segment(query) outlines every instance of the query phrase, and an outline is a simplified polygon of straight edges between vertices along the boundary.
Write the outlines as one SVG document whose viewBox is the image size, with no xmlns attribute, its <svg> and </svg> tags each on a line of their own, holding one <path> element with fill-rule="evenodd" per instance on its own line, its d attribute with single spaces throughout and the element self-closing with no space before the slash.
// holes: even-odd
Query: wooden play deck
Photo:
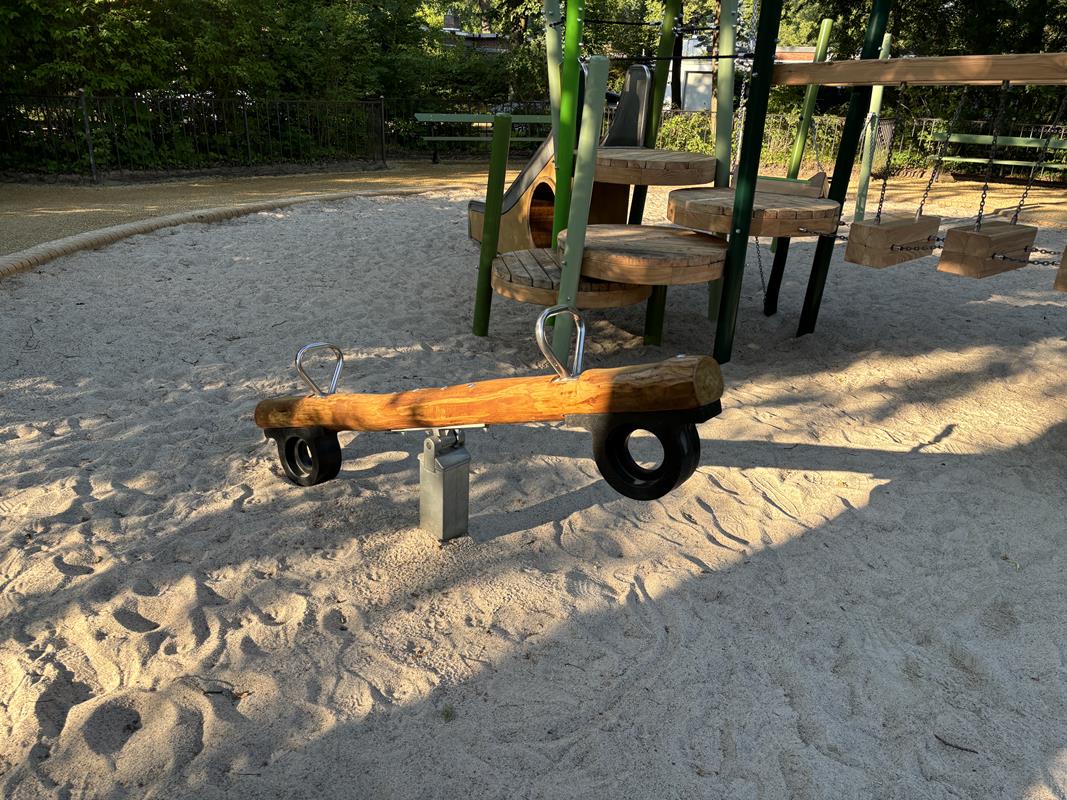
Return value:
<svg viewBox="0 0 1067 800">
<path fill-rule="evenodd" d="M 492 288 L 497 294 L 519 301 L 545 306 L 551 306 L 557 304 L 562 275 L 562 257 L 557 251 L 547 248 L 537 248 L 500 254 L 493 260 L 491 282 Z M 579 283 L 577 305 L 579 309 L 611 308 L 632 305 L 646 300 L 651 293 L 651 287 L 646 285 L 628 285 L 600 280 L 583 275 Z"/>
<path fill-rule="evenodd" d="M 711 235 L 664 226 L 632 225 L 592 225 L 587 228 L 581 275 L 625 284 L 672 285 L 706 282 L 721 277 L 727 246 L 726 240 Z M 559 236 L 560 254 L 564 249 L 567 235 L 565 230 Z"/>
<path fill-rule="evenodd" d="M 770 237 L 800 237 L 834 233 L 837 228 L 840 211 L 840 203 L 825 198 L 757 191 L 754 197 L 750 235 Z M 676 190 L 669 194 L 667 216 L 672 223 L 694 230 L 720 234 L 729 234 L 731 230 L 735 193 L 733 189 L 696 188 Z"/>
</svg>

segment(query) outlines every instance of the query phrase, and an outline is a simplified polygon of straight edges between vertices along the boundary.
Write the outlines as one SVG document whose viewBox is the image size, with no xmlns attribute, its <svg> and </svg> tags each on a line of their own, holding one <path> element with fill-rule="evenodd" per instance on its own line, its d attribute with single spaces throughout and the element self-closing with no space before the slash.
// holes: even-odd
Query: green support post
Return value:
<svg viewBox="0 0 1067 800">
<path fill-rule="evenodd" d="M 860 169 L 856 193 L 854 217 L 854 221 L 860 221 L 864 219 L 866 202 L 877 143 L 877 134 L 884 91 L 884 86 L 876 85 L 872 90 L 863 151 L 861 156 Z M 880 60 L 887 60 L 890 56 L 892 36 L 887 33 L 883 39 L 881 50 L 879 56 Z"/>
<path fill-rule="evenodd" d="M 791 155 L 787 176 L 791 179 L 797 179 L 801 167 L 814 114 L 819 86 L 814 84 L 806 88 L 801 118 Z M 777 311 L 779 293 L 789 252 L 790 240 L 786 236 L 772 240 L 771 250 L 775 254 L 764 300 L 764 315 L 773 316 Z M 827 58 L 830 38 L 834 21 L 828 18 L 821 21 L 813 62 L 824 62 Z"/>
<path fill-rule="evenodd" d="M 666 92 L 668 64 L 674 53 L 674 30 L 677 19 L 681 12 L 682 0 L 666 0 L 653 69 L 653 81 L 650 100 L 650 108 L 643 139 L 643 147 L 655 148 L 662 121 L 662 110 Z M 647 191 L 647 186 L 634 186 L 628 219 L 629 224 L 637 225 L 642 223 Z"/>
<path fill-rule="evenodd" d="M 719 59 L 716 63 L 715 116 L 715 133 L 714 148 L 716 163 L 715 186 L 719 188 L 729 188 L 731 179 L 735 73 L 735 63 L 732 57 L 736 55 L 736 28 L 738 21 L 738 0 L 721 0 L 719 15 L 718 48 Z M 713 322 L 717 319 L 722 293 L 722 279 L 708 282 L 708 319 Z"/>
<path fill-rule="evenodd" d="M 729 188 L 730 180 L 733 128 L 735 72 L 735 63 L 733 58 L 736 54 L 736 27 L 738 20 L 738 0 L 722 0 L 720 6 L 718 39 L 718 54 L 716 82 L 716 105 L 714 150 L 716 161 L 715 186 L 719 188 Z"/>
<path fill-rule="evenodd" d="M 561 36 L 558 27 L 553 26 L 561 17 L 561 13 L 559 0 L 544 0 L 545 35 L 548 85 L 552 122 L 552 131 L 554 147 L 558 152 L 559 138 L 561 90 L 561 77 L 560 72 L 563 60 Z"/>
<path fill-rule="evenodd" d="M 665 0 L 664 8 L 653 76 L 650 111 L 645 133 L 644 147 L 655 148 L 661 123 L 667 82 L 667 65 L 674 52 L 675 29 L 681 13 L 682 0 Z M 647 303 L 644 336 L 645 345 L 659 345 L 662 341 L 662 334 L 667 292 L 667 286 L 655 286 Z M 647 195 L 647 186 L 635 186 L 628 217 L 630 224 L 641 224 Z"/>
<path fill-rule="evenodd" d="M 730 360 L 741 292 L 755 191 L 758 175 L 774 61 L 782 12 L 783 0 L 763 0 L 760 10 L 745 121 L 742 131 L 733 213 L 723 276 L 723 295 L 716 327 L 714 357 L 722 364 Z"/>
<path fill-rule="evenodd" d="M 587 80 L 572 197 L 567 227 L 567 238 L 557 303 L 576 309 L 586 234 L 596 167 L 597 150 L 603 118 L 608 75 L 608 59 L 602 55 L 589 59 Z M 561 361 L 566 362 L 574 322 L 569 315 L 555 317 L 553 336 L 553 350 Z"/>
<path fill-rule="evenodd" d="M 510 114 L 499 114 L 494 116 L 490 164 L 487 186 L 474 313 L 473 333 L 478 336 L 488 335 L 492 296 L 491 279 L 492 263 L 497 254 L 501 213 L 510 141 L 512 118 Z"/>
<path fill-rule="evenodd" d="M 862 128 L 865 111 L 869 104 L 871 87 L 858 87 L 853 89 L 843 129 L 828 197 L 843 204 L 846 196 Z M 814 330 L 835 244 L 835 236 L 824 236 L 819 238 L 814 257 L 797 334 L 799 336 L 809 334 Z M 861 59 L 873 59 L 878 55 L 880 43 L 885 33 L 893 0 L 875 0 L 861 53 Z"/>
<path fill-rule="evenodd" d="M 579 51 L 584 21 L 584 0 L 571 0 L 566 6 L 563 61 L 560 96 L 559 127 L 556 144 L 556 188 L 551 247 L 556 247 L 558 233 L 566 226 L 569 216 L 577 126 L 577 119 L 580 75 Z"/>
</svg>

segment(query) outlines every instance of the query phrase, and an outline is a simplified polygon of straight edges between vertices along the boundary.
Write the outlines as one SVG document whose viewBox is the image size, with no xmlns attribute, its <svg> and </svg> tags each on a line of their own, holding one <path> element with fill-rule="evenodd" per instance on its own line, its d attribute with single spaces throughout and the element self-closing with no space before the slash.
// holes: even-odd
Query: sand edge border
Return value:
<svg viewBox="0 0 1067 800">
<path fill-rule="evenodd" d="M 339 200 L 355 197 L 396 196 L 414 195 L 439 190 L 435 187 L 415 189 L 375 189 L 281 197 L 239 205 L 197 209 L 100 228 L 44 243 L 0 257 L 0 279 L 36 268 L 63 256 L 84 250 L 98 249 L 123 239 L 169 227 L 193 223 L 208 224 L 264 211 L 287 207 L 306 202 Z"/>
</svg>

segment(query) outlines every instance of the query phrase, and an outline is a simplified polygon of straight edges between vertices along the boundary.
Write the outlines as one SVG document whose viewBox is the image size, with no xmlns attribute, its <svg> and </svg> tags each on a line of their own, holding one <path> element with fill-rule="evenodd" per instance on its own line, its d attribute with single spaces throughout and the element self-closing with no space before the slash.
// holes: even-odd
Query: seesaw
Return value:
<svg viewBox="0 0 1067 800">
<path fill-rule="evenodd" d="M 296 353 L 296 370 L 314 394 L 262 400 L 256 407 L 254 420 L 268 438 L 275 440 L 284 474 L 297 485 L 312 486 L 337 477 L 342 460 L 338 431 L 427 431 L 421 460 L 421 525 L 445 539 L 467 533 L 470 458 L 464 446 L 464 429 L 492 425 L 561 421 L 592 433 L 594 461 L 605 481 L 622 495 L 639 500 L 654 500 L 677 488 L 693 474 L 699 461 L 700 441 L 695 425 L 721 413 L 722 378 L 718 363 L 709 357 L 678 356 L 658 363 L 582 371 L 586 327 L 579 313 L 561 305 L 543 311 L 534 327 L 537 343 L 557 374 L 481 381 L 388 394 L 336 393 L 344 359 L 339 347 L 324 343 L 309 344 Z M 546 323 L 558 314 L 570 314 L 576 322 L 577 342 L 570 370 L 554 354 L 546 336 Z M 655 436 L 663 450 L 661 463 L 649 468 L 638 463 L 629 450 L 629 439 L 634 432 L 644 430 Z M 311 352 L 324 349 L 332 351 L 336 360 L 329 388 L 324 392 L 304 369 L 303 360 Z"/>
</svg>

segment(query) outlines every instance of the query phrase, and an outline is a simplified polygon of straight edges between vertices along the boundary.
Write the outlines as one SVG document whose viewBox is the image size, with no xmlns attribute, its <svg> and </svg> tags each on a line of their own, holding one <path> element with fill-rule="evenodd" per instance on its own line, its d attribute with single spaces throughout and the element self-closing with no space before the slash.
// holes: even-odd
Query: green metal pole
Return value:
<svg viewBox="0 0 1067 800">
<path fill-rule="evenodd" d="M 474 314 L 473 333 L 478 336 L 487 336 L 492 297 L 491 279 L 492 263 L 497 254 L 501 213 L 510 141 L 512 117 L 508 114 L 497 114 L 494 118 L 490 165 L 487 185 Z"/>
<path fill-rule="evenodd" d="M 716 163 L 715 186 L 719 188 L 728 188 L 730 184 L 731 155 L 733 131 L 735 66 L 733 57 L 736 53 L 735 37 L 738 18 L 738 0 L 723 0 L 720 4 L 718 42 L 718 54 L 716 83 L 715 152 Z"/>
<path fill-rule="evenodd" d="M 800 122 L 791 154 L 788 172 L 788 177 L 792 179 L 797 178 L 801 167 L 812 120 L 814 113 L 819 89 L 819 85 L 809 85 L 806 89 Z M 827 59 L 829 44 L 833 26 L 833 20 L 828 18 L 822 20 L 819 31 L 813 63 L 823 62 Z"/>
<path fill-rule="evenodd" d="M 843 129 L 828 197 L 843 204 L 846 196 L 862 128 L 864 113 L 869 104 L 871 87 L 858 87 L 853 89 Z M 814 257 L 797 334 L 798 336 L 813 333 L 815 326 L 835 243 L 834 236 L 819 237 Z M 875 0 L 861 54 L 861 59 L 874 59 L 878 53 L 880 43 L 885 33 L 893 0 Z"/>
<path fill-rule="evenodd" d="M 563 59 L 561 36 L 558 28 L 553 25 L 560 19 L 561 13 L 559 0 L 544 0 L 544 11 L 548 84 L 552 122 L 552 132 L 555 148 L 558 152 L 560 116 L 561 86 L 561 77 L 560 72 Z"/>
<path fill-rule="evenodd" d="M 682 0 L 665 0 L 664 8 L 654 70 L 650 112 L 645 134 L 644 145 L 649 148 L 655 148 L 662 119 L 667 81 L 668 64 L 674 52 L 675 27 L 680 21 Z M 661 345 L 667 293 L 667 286 L 655 286 L 647 303 L 644 336 L 645 345 Z M 629 217 L 630 224 L 640 224 L 643 216 L 648 186 L 635 186 L 632 198 Z"/>
<path fill-rule="evenodd" d="M 771 82 L 773 65 L 782 13 L 783 0 L 763 0 L 760 10 L 745 121 L 742 132 L 733 213 L 723 277 L 723 295 L 717 320 L 714 356 L 721 364 L 730 361 L 742 285 L 756 184 L 758 175 Z"/>
<path fill-rule="evenodd" d="M 551 246 L 555 248 L 558 234 L 567 224 L 571 200 L 571 189 L 577 128 L 577 119 L 580 75 L 579 52 L 584 16 L 584 0 L 570 0 L 566 6 L 566 16 L 560 101 L 559 124 L 556 146 L 556 188 Z"/>
<path fill-rule="evenodd" d="M 716 162 L 715 187 L 720 188 L 729 188 L 732 150 L 734 106 L 735 63 L 732 56 L 736 55 L 736 28 L 738 21 L 738 0 L 721 0 L 719 13 L 718 54 L 715 97 L 716 101 L 714 146 Z M 722 293 L 722 279 L 708 282 L 708 319 L 713 322 L 717 319 Z"/>
<path fill-rule="evenodd" d="M 557 303 L 576 309 L 586 233 L 596 167 L 597 149 L 603 120 L 609 61 L 605 56 L 594 56 L 588 62 L 588 71 L 572 198 L 567 227 L 567 239 Z M 560 361 L 565 361 L 569 350 L 573 321 L 568 315 L 556 317 L 553 335 L 553 349 Z"/>
<path fill-rule="evenodd" d="M 876 85 L 872 90 L 863 150 L 861 157 L 860 168 L 855 201 L 854 221 L 863 221 L 865 214 L 865 208 L 877 142 L 877 134 L 884 91 L 884 86 Z M 883 38 L 879 59 L 884 60 L 889 59 L 892 37 L 888 32 Z"/>
<path fill-rule="evenodd" d="M 801 117 L 791 156 L 787 176 L 792 179 L 798 178 L 816 105 L 819 86 L 812 83 L 806 89 Z M 771 246 L 774 257 L 764 299 L 764 314 L 769 317 L 777 313 L 778 299 L 788 257 L 790 241 L 787 237 L 773 239 Z M 813 62 L 823 62 L 827 58 L 830 38 L 834 21 L 828 18 L 821 21 Z"/>
<path fill-rule="evenodd" d="M 643 142 L 645 147 L 655 148 L 662 119 L 662 111 L 665 97 L 669 64 L 674 52 L 674 30 L 681 12 L 682 0 L 666 0 L 661 25 L 660 35 L 653 67 L 653 81 L 650 99 L 650 112 L 647 119 Z M 641 224 L 647 195 L 647 186 L 634 186 L 628 219 L 629 224 Z"/>
<path fill-rule="evenodd" d="M 874 86 L 871 92 L 871 109 L 867 114 L 866 136 L 863 141 L 863 153 L 860 157 L 860 179 L 856 186 L 856 212 L 853 219 L 857 222 L 862 222 L 866 209 L 866 193 L 871 187 L 871 171 L 874 164 L 874 153 L 878 145 L 878 118 L 881 113 L 881 98 L 886 89 L 886 86 Z M 893 36 L 888 33 L 881 40 L 881 50 L 878 54 L 878 58 L 883 61 L 889 58 L 889 51 L 893 41 Z"/>
</svg>

